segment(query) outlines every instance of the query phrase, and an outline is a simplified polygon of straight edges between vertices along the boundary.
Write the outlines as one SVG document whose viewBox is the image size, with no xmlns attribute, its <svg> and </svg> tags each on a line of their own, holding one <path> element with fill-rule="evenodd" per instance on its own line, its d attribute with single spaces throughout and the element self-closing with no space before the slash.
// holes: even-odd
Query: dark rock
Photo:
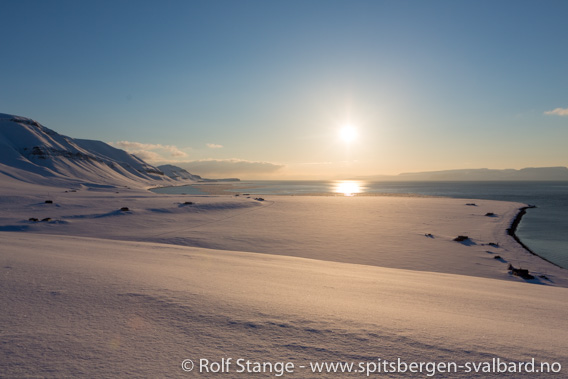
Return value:
<svg viewBox="0 0 568 379">
<path fill-rule="evenodd" d="M 48 217 L 41 220 L 43 222 L 47 222 L 51 221 L 51 218 Z"/>
<path fill-rule="evenodd" d="M 485 216 L 490 217 L 494 217 L 496 216 L 495 213 L 491 212 L 489 212 L 485 214 Z"/>
<path fill-rule="evenodd" d="M 51 200 L 45 200 L 45 203 L 47 204 L 51 204 L 54 202 Z"/>
<path fill-rule="evenodd" d="M 37 222 L 40 220 L 37 218 L 29 218 L 29 221 L 33 222 Z"/>
<path fill-rule="evenodd" d="M 455 238 L 454 237 L 454 241 L 461 242 L 468 240 L 470 238 L 467 236 L 463 236 L 461 235 L 459 236 Z"/>
<path fill-rule="evenodd" d="M 477 204 L 473 203 L 466 203 L 467 206 L 477 206 Z"/>
<path fill-rule="evenodd" d="M 516 268 L 510 264 L 509 263 L 509 268 L 508 268 L 511 273 L 512 274 L 520 277 L 527 280 L 530 280 L 535 278 L 534 276 L 530 274 L 528 269 Z"/>
<path fill-rule="evenodd" d="M 129 211 L 129 208 L 127 207 L 123 207 L 119 210 L 124 212 Z"/>
</svg>

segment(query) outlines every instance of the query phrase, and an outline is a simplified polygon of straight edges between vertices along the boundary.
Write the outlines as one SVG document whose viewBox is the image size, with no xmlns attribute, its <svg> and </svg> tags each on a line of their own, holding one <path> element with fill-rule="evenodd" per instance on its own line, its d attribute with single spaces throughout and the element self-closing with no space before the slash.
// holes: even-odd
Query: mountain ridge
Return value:
<svg viewBox="0 0 568 379">
<path fill-rule="evenodd" d="M 190 183 L 191 179 L 181 178 L 175 179 L 166 175 L 158 168 L 123 150 L 115 148 L 101 141 L 84 139 L 75 139 L 58 133 L 29 118 L 8 114 L 0 113 L 0 174 L 12 180 L 17 180 L 30 183 L 57 186 L 68 186 L 74 184 L 145 187 L 176 184 L 181 180 Z"/>
<path fill-rule="evenodd" d="M 396 175 L 384 175 L 360 176 L 352 179 L 357 180 L 374 180 L 397 181 L 568 181 L 568 168 L 563 166 L 555 166 L 553 167 L 530 167 L 519 169 L 490 169 L 486 168 L 474 169 L 461 169 L 417 172 L 403 173 Z"/>
<path fill-rule="evenodd" d="M 187 179 L 196 181 L 200 181 L 205 180 L 201 176 L 192 174 L 186 170 L 180 167 L 170 164 L 165 164 L 156 167 L 159 169 L 166 175 L 173 179 Z"/>
</svg>

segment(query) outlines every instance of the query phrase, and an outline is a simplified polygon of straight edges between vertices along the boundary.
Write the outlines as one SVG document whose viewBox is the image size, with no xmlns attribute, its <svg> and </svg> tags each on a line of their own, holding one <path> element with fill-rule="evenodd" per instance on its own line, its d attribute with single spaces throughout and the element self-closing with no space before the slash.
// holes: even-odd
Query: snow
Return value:
<svg viewBox="0 0 568 379">
<path fill-rule="evenodd" d="M 565 327 L 566 289 L 482 278 L 313 260 L 301 258 L 206 249 L 147 243 L 5 232 L 3 238 L 8 244 L 2 255 L 3 289 L 2 375 L 19 376 L 48 376 L 155 377 L 181 375 L 180 364 L 183 359 L 219 360 L 224 357 L 244 358 L 265 361 L 292 361 L 299 365 L 312 361 L 371 361 L 400 357 L 408 361 L 485 361 L 493 357 L 509 360 L 530 360 L 566 362 L 566 344 L 568 333 Z M 311 377 L 299 370 L 297 377 Z"/>
<path fill-rule="evenodd" d="M 179 180 L 175 180 L 165 175 L 157 168 L 134 156 L 100 141 L 76 139 L 61 135 L 33 120 L 23 117 L 0 113 L 0 174 L 31 183 L 39 183 L 45 185 L 67 185 L 84 182 L 114 186 L 128 186 L 145 187 L 163 185 L 181 184 Z M 182 179 L 187 183 L 192 183 L 191 179 Z"/>
<path fill-rule="evenodd" d="M 482 363 L 498 358 L 507 362 L 550 362 L 568 366 L 568 330 L 566 326 L 568 283 L 566 271 L 528 253 L 506 232 L 522 204 L 482 200 L 384 196 L 354 197 L 268 196 L 261 202 L 245 196 L 213 195 L 159 195 L 146 190 L 147 186 L 177 181 L 146 171 L 144 162 L 98 141 L 71 140 L 27 119 L 0 114 L 0 360 L 0 377 L 155 377 L 202 376 L 251 377 L 246 373 L 211 374 L 181 371 L 183 359 L 216 361 L 244 358 L 259 362 L 292 362 L 296 368 L 282 377 L 327 378 L 347 376 L 339 373 L 310 373 L 309 362 L 351 362 L 376 363 L 380 359 L 388 361 Z M 98 159 L 78 159 L 61 154 L 48 154 L 45 162 L 21 152 L 36 145 L 92 156 Z M 435 374 L 437 378 L 486 378 L 488 374 L 462 372 Z M 508 264 L 529 270 L 536 278 L 528 281 L 508 273 Z M 540 377 L 534 373 L 500 373 L 500 377 Z M 470 237 L 462 242 L 453 241 L 459 234 Z M 390 378 L 408 375 L 372 373 Z M 259 377 L 275 377 L 274 371 Z"/>
<path fill-rule="evenodd" d="M 13 183 L 3 188 L 0 223 L 2 245 L 0 259 L 2 291 L 0 376 L 48 376 L 154 377 L 183 375 L 180 364 L 185 359 L 245 358 L 263 362 L 292 361 L 297 369 L 284 377 L 313 377 L 317 376 L 296 366 L 322 361 L 376 362 L 378 358 L 429 361 L 485 362 L 495 357 L 509 361 L 537 360 L 567 364 L 566 298 L 568 294 L 566 272 L 522 250 L 505 232 L 521 204 L 476 200 L 477 207 L 466 206 L 467 200 L 408 197 L 298 197 L 274 196 L 260 202 L 245 197 L 158 195 L 141 189 L 78 187 L 73 190 Z M 493 258 L 495 254 L 536 274 L 545 273 L 550 280 L 539 279 L 541 286 L 507 274 L 507 264 Z M 463 244 L 451 240 L 461 233 L 471 237 L 471 243 Z M 477 377 L 469 373 L 439 374 L 435 377 Z M 51 218 L 51 222 L 29 222 L 28 217 Z M 336 377 L 341 374 L 318 374 L 317 377 Z M 490 210 L 498 217 L 483 216 Z M 248 377 L 234 373 L 227 377 Z"/>
<path fill-rule="evenodd" d="M 66 192 L 62 189 L 44 192 L 25 199 L 4 198 L 0 230 L 21 230 L 46 234 L 60 234 L 121 240 L 142 241 L 281 255 L 377 266 L 467 275 L 510 280 L 522 280 L 508 275 L 507 264 L 528 269 L 539 275 L 545 275 L 551 280 L 535 279 L 545 284 L 568 285 L 564 280 L 565 270 L 557 268 L 537 257 L 527 253 L 505 232 L 522 204 L 480 200 L 475 207 L 465 206 L 470 200 L 409 197 L 271 197 L 262 202 L 243 197 L 211 196 L 158 195 L 146 191 L 111 188 Z M 29 222 L 28 218 L 52 218 L 50 223 Z M 469 236 L 470 240 L 460 243 L 452 240 L 459 235 Z M 130 212 L 120 212 L 121 207 L 128 207 Z M 491 211 L 498 217 L 484 216 Z M 44 204 L 45 200 L 52 200 L 55 204 Z"/>
<path fill-rule="evenodd" d="M 186 170 L 177 166 L 169 164 L 157 166 L 164 174 L 172 178 L 177 179 L 187 179 L 195 181 L 199 181 L 203 179 L 198 175 L 194 175 L 190 173 Z"/>
</svg>

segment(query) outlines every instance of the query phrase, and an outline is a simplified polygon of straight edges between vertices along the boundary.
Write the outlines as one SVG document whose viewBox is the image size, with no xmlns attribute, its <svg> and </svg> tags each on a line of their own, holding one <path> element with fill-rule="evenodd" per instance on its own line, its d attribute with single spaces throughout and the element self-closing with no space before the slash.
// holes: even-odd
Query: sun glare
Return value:
<svg viewBox="0 0 568 379">
<path fill-rule="evenodd" d="M 357 137 L 357 130 L 354 126 L 350 125 L 343 125 L 339 131 L 339 135 L 342 141 L 343 141 L 347 143 L 353 142 Z"/>
<path fill-rule="evenodd" d="M 361 183 L 358 181 L 354 181 L 346 180 L 344 181 L 339 181 L 335 183 L 334 188 L 334 192 L 337 193 L 343 194 L 345 196 L 353 196 L 363 191 Z"/>
</svg>

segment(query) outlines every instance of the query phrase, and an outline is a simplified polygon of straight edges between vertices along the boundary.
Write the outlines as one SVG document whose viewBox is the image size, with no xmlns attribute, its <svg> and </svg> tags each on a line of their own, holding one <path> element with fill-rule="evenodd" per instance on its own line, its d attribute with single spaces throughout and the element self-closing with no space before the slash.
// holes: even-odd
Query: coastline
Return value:
<svg viewBox="0 0 568 379">
<path fill-rule="evenodd" d="M 525 244 L 523 243 L 521 239 L 517 236 L 516 231 L 523 217 L 527 212 L 525 210 L 537 207 L 534 205 L 528 205 L 524 207 L 521 207 L 513 220 L 512 220 L 511 225 L 507 230 L 507 234 L 511 236 L 514 240 L 528 252 L 533 255 L 538 257 L 547 262 L 557 267 L 565 270 L 565 268 L 559 265 L 536 253 L 530 248 Z"/>
<path fill-rule="evenodd" d="M 431 195 L 414 192 L 363 192 L 350 194 L 330 192 L 325 192 L 297 193 L 293 194 L 283 193 L 274 193 L 269 190 L 267 191 L 254 191 L 254 195 L 271 196 L 281 196 L 302 197 L 306 196 L 327 197 L 403 197 L 434 198 L 462 199 L 462 197 L 456 197 L 448 195 Z M 175 187 L 190 187 L 205 195 L 225 195 L 242 196 L 243 192 L 247 195 L 247 189 L 258 187 L 251 185 L 246 185 L 246 182 L 236 186 L 232 183 L 201 183 L 183 184 Z M 556 267 L 566 270 L 567 268 L 537 253 L 524 243 L 516 233 L 522 219 L 528 209 L 537 207 L 521 201 L 527 206 L 519 208 L 518 212 L 512 220 L 510 225 L 506 230 L 506 234 L 512 237 L 523 250 L 531 254 Z M 481 201 L 490 199 L 483 199 L 474 196 L 470 198 Z M 505 201 L 516 202 L 512 200 L 493 199 L 499 201 Z M 199 195 L 199 193 L 189 193 L 185 195 Z M 159 194 L 165 192 L 155 192 Z"/>
<path fill-rule="evenodd" d="M 528 203 L 476 199 L 477 207 L 465 207 L 466 199 L 397 193 L 346 196 L 342 195 L 324 196 L 262 195 L 267 201 L 258 201 L 251 196 L 222 195 L 158 194 L 138 188 L 119 196 L 109 189 L 110 197 L 99 192 L 86 191 L 53 193 L 49 196 L 57 206 L 45 205 L 45 191 L 34 188 L 30 193 L 36 199 L 30 204 L 28 196 L 8 202 L 1 231 L 22 231 L 44 234 L 57 234 L 118 240 L 141 241 L 233 251 L 242 251 L 402 269 L 465 275 L 510 280 L 503 263 L 508 262 L 553 280 L 548 283 L 567 287 L 566 270 L 558 271 L 561 267 L 531 251 L 519 239 L 509 238 L 510 230 L 518 225 L 519 209 Z M 455 244 L 454 237 L 468 235 L 472 242 L 465 244 Z M 208 184 L 203 186 L 219 190 L 231 184 Z M 484 217 L 487 212 L 501 216 L 496 218 Z M 51 222 L 33 222 L 31 217 Z M 488 248 L 491 242 L 499 247 Z"/>
<path fill-rule="evenodd" d="M 448 196 L 440 196 L 423 194 L 411 192 L 363 192 L 350 194 L 346 194 L 341 192 L 316 192 L 296 193 L 292 194 L 288 193 L 256 192 L 247 195 L 247 189 L 254 189 L 258 187 L 250 185 L 245 185 L 237 187 L 229 183 L 192 183 L 175 186 L 171 186 L 148 188 L 152 193 L 154 189 L 159 189 L 183 187 L 191 187 L 207 195 L 245 196 L 288 196 L 295 197 L 304 196 L 309 197 L 313 196 L 320 197 L 409 197 L 432 198 L 453 198 Z M 164 192 L 154 192 L 165 194 L 184 194 L 175 192 L 170 193 Z M 189 193 L 186 195 L 199 195 Z"/>
<path fill-rule="evenodd" d="M 510 187 L 511 182 L 485 183 L 475 183 L 473 190 L 469 186 L 466 188 L 460 183 L 445 184 L 433 191 L 432 186 L 425 186 L 421 183 L 408 182 L 403 184 L 360 182 L 362 192 L 348 195 L 334 192 L 335 185 L 330 182 L 316 181 L 307 185 L 311 187 L 314 182 L 313 192 L 307 193 L 300 182 L 299 193 L 290 193 L 294 186 L 290 186 L 289 181 L 275 181 L 278 186 L 283 185 L 284 193 L 274 192 L 273 183 L 269 182 L 260 182 L 261 186 L 267 185 L 266 191 L 254 185 L 253 195 L 270 196 L 295 196 L 372 197 L 376 196 L 474 199 L 481 201 L 490 200 L 514 202 L 526 205 L 525 210 L 531 208 L 530 204 L 538 203 L 539 210 L 535 215 L 548 217 L 555 222 L 547 226 L 546 231 L 540 230 L 539 235 L 550 232 L 558 235 L 560 239 L 558 243 L 550 245 L 547 239 L 533 236 L 531 241 L 532 249 L 515 234 L 525 211 L 511 222 L 512 231 L 507 231 L 524 250 L 559 268 L 568 269 L 568 262 L 563 246 L 568 242 L 568 238 L 562 236 L 567 224 L 564 220 L 558 218 L 558 212 L 554 213 L 551 204 L 555 207 L 559 206 L 568 209 L 568 202 L 559 197 L 563 193 L 562 188 L 553 193 L 554 197 L 548 198 L 549 191 L 548 186 L 545 192 L 539 182 L 526 183 L 527 191 L 519 192 L 517 187 Z M 531 215 L 524 221 L 521 236 L 524 235 L 525 228 L 535 231 L 538 227 Z M 202 190 L 211 194 L 226 194 L 230 192 L 225 188 L 221 191 L 216 191 L 212 188 L 202 188 Z M 235 192 L 240 189 L 239 186 L 231 186 Z M 318 191 L 318 185 L 322 188 L 325 192 Z M 248 186 L 244 186 L 242 191 L 246 192 Z M 383 186 L 387 191 L 383 191 Z"/>
</svg>

